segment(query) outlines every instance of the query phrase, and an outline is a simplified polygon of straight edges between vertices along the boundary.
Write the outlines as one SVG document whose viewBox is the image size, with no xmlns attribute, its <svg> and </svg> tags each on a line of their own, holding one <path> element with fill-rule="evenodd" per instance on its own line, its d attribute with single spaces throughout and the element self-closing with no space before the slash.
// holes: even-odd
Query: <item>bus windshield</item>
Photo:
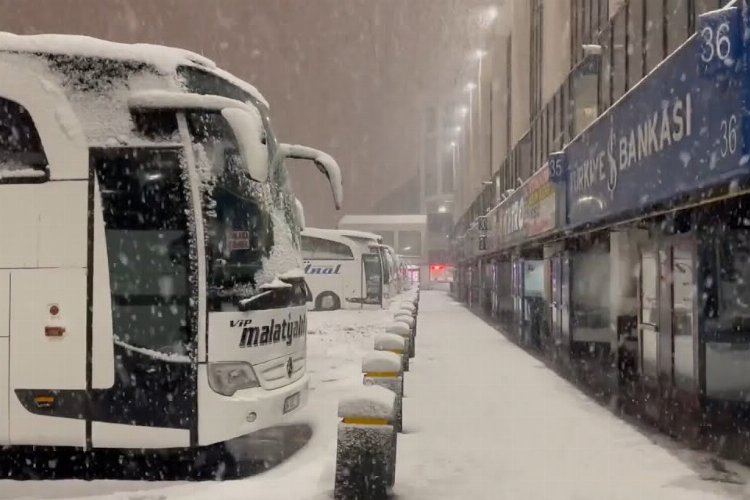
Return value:
<svg viewBox="0 0 750 500">
<path fill-rule="evenodd" d="M 207 290 L 210 309 L 217 310 L 240 299 L 251 297 L 257 293 L 256 273 L 261 269 L 263 258 L 268 256 L 273 245 L 272 222 L 262 185 L 252 180 L 240 154 L 238 144 L 229 124 L 219 112 L 201 110 L 187 113 L 187 121 L 197 162 L 197 169 L 201 180 L 203 215 L 206 232 Z"/>
</svg>

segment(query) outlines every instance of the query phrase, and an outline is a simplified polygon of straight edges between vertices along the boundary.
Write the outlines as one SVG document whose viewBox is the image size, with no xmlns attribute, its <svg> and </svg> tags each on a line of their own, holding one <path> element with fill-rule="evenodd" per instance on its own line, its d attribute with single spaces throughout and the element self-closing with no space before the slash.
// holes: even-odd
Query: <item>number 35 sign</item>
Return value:
<svg viewBox="0 0 750 500">
<path fill-rule="evenodd" d="M 701 76 L 717 76 L 734 70 L 739 63 L 742 56 L 742 23 L 740 11 L 737 7 L 733 7 L 707 13 L 699 17 L 698 22 L 697 34 L 701 42 L 698 62 Z"/>
</svg>

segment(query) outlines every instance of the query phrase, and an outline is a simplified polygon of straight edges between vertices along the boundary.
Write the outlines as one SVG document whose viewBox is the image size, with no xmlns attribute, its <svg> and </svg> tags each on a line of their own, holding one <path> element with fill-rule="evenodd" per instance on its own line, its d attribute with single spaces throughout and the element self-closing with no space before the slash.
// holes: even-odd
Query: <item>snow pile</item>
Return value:
<svg viewBox="0 0 750 500">
<path fill-rule="evenodd" d="M 405 324 L 401 322 L 392 322 L 386 326 L 386 332 L 399 335 L 403 337 L 410 337 L 410 331 L 409 327 Z"/>
<path fill-rule="evenodd" d="M 404 310 L 412 312 L 414 312 L 416 308 L 415 307 L 413 303 L 406 301 L 402 301 L 398 306 L 399 310 Z"/>
<path fill-rule="evenodd" d="M 406 324 L 411 329 L 414 325 L 414 318 L 410 315 L 397 315 L 394 317 L 394 321 Z"/>
<path fill-rule="evenodd" d="M 278 276 L 283 276 L 289 272 L 294 273 L 303 267 L 303 262 L 299 251 L 289 226 L 281 209 L 274 206 L 269 206 L 273 226 L 274 244 L 270 256 L 262 259 L 262 268 L 256 275 L 256 279 L 258 283 L 266 283 L 270 282 Z M 271 200 L 272 198 L 271 193 L 265 193 L 266 199 Z"/>
<path fill-rule="evenodd" d="M 260 182 L 268 181 L 269 164 L 268 149 L 262 142 L 265 134 L 260 114 L 254 106 L 245 106 L 249 109 L 242 109 L 235 107 L 229 107 L 222 110 L 222 115 L 230 124 L 237 138 L 243 157 L 246 161 L 248 170 L 253 179 Z"/>
<path fill-rule="evenodd" d="M 290 284 L 282 281 L 277 277 L 271 281 L 263 284 L 258 287 L 261 290 L 266 290 L 283 289 L 290 288 L 293 286 Z"/>
<path fill-rule="evenodd" d="M 341 418 L 350 418 L 355 419 L 360 418 L 392 420 L 394 414 L 395 400 L 395 393 L 388 389 L 376 385 L 364 386 L 364 385 L 351 391 L 340 399 L 338 410 L 338 416 Z"/>
<path fill-rule="evenodd" d="M 289 279 L 300 279 L 305 277 L 304 271 L 299 268 L 293 268 L 279 275 L 278 278 L 282 280 Z"/>
<path fill-rule="evenodd" d="M 374 351 L 365 355 L 362 361 L 362 373 L 371 373 L 375 372 L 380 373 L 393 373 L 401 371 L 402 360 L 400 355 L 391 352 L 383 351 Z"/>
<path fill-rule="evenodd" d="M 403 351 L 404 347 L 404 339 L 399 335 L 388 333 L 384 333 L 376 336 L 374 340 L 374 346 L 376 350 L 389 351 Z"/>
</svg>

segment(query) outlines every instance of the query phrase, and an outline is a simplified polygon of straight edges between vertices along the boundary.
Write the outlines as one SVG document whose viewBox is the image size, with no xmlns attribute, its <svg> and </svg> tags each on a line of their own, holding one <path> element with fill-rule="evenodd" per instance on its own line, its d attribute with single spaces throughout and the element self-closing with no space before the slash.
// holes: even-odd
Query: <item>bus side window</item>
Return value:
<svg viewBox="0 0 750 500">
<path fill-rule="evenodd" d="M 354 256 L 350 247 L 345 244 L 321 238 L 317 238 L 308 236 L 303 236 L 302 241 L 302 250 L 303 258 L 321 260 L 353 260 Z"/>
<path fill-rule="evenodd" d="M 49 179 L 48 161 L 38 132 L 31 116 L 25 108 L 16 102 L 0 97 L 0 183 L 25 183 L 44 182 Z"/>
</svg>

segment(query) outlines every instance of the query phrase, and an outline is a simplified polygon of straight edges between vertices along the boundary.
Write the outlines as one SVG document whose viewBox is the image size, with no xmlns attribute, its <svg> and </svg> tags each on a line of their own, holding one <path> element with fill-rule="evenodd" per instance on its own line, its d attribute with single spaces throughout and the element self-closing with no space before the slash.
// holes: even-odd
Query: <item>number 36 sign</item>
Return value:
<svg viewBox="0 0 750 500">
<path fill-rule="evenodd" d="M 742 56 L 742 23 L 740 11 L 737 7 L 733 7 L 707 13 L 699 17 L 697 33 L 701 41 L 698 64 L 700 68 L 700 74 L 704 76 L 718 76 L 723 73 L 731 72 L 736 68 Z"/>
</svg>

